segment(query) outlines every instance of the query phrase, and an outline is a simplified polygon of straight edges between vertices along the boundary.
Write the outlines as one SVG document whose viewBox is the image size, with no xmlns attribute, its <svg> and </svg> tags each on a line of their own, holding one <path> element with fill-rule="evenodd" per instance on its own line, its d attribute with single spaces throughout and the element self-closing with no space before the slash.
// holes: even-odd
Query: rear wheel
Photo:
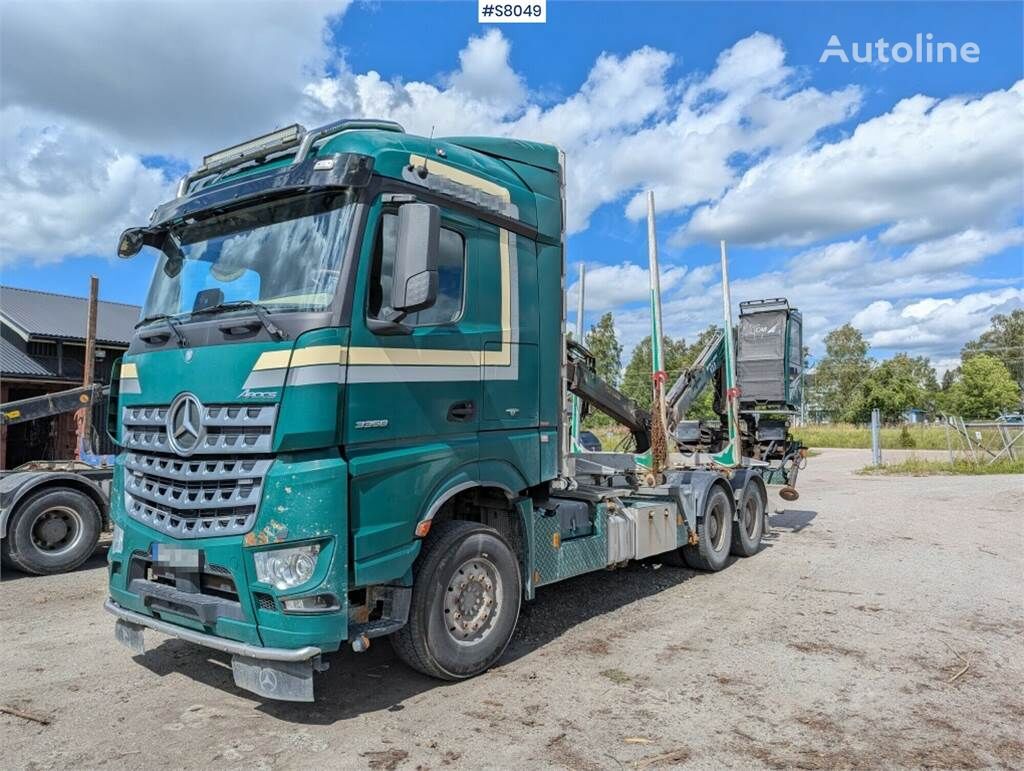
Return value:
<svg viewBox="0 0 1024 771">
<path fill-rule="evenodd" d="M 680 549 L 686 565 L 694 570 L 717 571 L 725 567 L 728 559 L 732 540 L 733 507 L 730 495 L 717 484 L 709 493 L 705 502 L 703 514 L 697 524 L 697 544 L 684 546 Z"/>
<path fill-rule="evenodd" d="M 747 485 L 742 496 L 737 517 L 733 524 L 733 533 L 731 549 L 732 554 L 744 557 L 752 556 L 758 552 L 764 532 L 766 501 L 764 494 L 758 484 L 752 483 Z"/>
<path fill-rule="evenodd" d="M 3 543 L 3 555 L 7 563 L 24 572 L 42 575 L 65 572 L 75 569 L 93 554 L 97 545 L 101 528 L 101 515 L 96 503 L 87 495 L 71 488 L 53 488 L 41 492 L 20 503 L 9 521 L 7 535 Z"/>
<path fill-rule="evenodd" d="M 435 525 L 425 540 L 414 567 L 414 584 L 408 623 L 391 637 L 396 654 L 408 665 L 425 674 L 445 680 L 465 679 L 484 672 L 498 660 L 509 643 L 517 621 L 521 600 L 521 578 L 518 560 L 505 539 L 495 530 L 473 522 L 449 521 Z"/>
</svg>

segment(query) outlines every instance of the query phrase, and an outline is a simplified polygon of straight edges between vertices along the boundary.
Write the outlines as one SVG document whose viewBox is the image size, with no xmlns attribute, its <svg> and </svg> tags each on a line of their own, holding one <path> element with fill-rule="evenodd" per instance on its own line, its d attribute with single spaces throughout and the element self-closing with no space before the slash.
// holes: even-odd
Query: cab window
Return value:
<svg viewBox="0 0 1024 771">
<path fill-rule="evenodd" d="M 437 325 L 453 322 L 461 316 L 463 306 L 465 273 L 465 240 L 461 234 L 449 228 L 441 228 L 438 257 L 438 294 L 436 303 L 429 308 L 410 314 L 402 319 L 402 323 L 411 326 Z M 393 213 L 384 213 L 382 218 L 375 247 L 370 283 L 367 313 L 370 318 L 379 319 L 388 318 L 393 311 L 389 306 L 397 241 L 398 216 Z"/>
</svg>

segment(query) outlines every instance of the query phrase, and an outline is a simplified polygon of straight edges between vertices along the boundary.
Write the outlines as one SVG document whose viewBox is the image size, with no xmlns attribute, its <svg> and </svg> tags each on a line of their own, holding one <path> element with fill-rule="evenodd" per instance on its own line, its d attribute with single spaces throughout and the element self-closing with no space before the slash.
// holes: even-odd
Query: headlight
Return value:
<svg viewBox="0 0 1024 771">
<path fill-rule="evenodd" d="M 279 590 L 287 590 L 300 586 L 311 579 L 315 570 L 320 550 L 319 543 L 297 547 L 255 552 L 254 559 L 258 581 L 273 585 Z"/>
<path fill-rule="evenodd" d="M 124 543 L 124 531 L 119 525 L 114 524 L 112 533 L 111 552 L 116 554 L 122 552 Z"/>
</svg>

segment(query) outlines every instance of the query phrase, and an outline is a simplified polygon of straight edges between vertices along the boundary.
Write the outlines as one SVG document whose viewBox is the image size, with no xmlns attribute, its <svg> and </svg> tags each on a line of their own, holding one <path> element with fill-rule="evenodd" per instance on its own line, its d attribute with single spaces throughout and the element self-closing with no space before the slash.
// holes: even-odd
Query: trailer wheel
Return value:
<svg viewBox="0 0 1024 771">
<path fill-rule="evenodd" d="M 733 531 L 731 553 L 738 556 L 747 557 L 752 556 L 758 552 L 764 532 L 766 501 L 765 497 L 758 484 L 752 483 L 746 486 L 741 499 L 736 521 L 733 524 Z"/>
<path fill-rule="evenodd" d="M 697 522 L 698 544 L 683 546 L 681 552 L 684 561 L 691 569 L 710 571 L 718 571 L 725 567 L 729 556 L 732 537 L 733 506 L 730 495 L 717 484 L 709 493 L 705 503 L 703 514 Z"/>
<path fill-rule="evenodd" d="M 484 672 L 498 660 L 509 643 L 517 622 L 521 601 L 521 577 L 518 559 L 505 539 L 494 529 L 473 522 L 449 521 L 436 524 L 427 536 L 414 566 L 414 583 L 408 623 L 391 637 L 395 652 L 406 664 L 423 673 L 444 680 L 466 679 Z"/>
<path fill-rule="evenodd" d="M 95 552 L 101 529 L 101 514 L 95 502 L 87 495 L 71 488 L 58 487 L 46 489 L 20 503 L 9 520 L 7 536 L 2 544 L 5 561 L 23 572 L 41 575 L 61 573 L 76 569 Z"/>
</svg>

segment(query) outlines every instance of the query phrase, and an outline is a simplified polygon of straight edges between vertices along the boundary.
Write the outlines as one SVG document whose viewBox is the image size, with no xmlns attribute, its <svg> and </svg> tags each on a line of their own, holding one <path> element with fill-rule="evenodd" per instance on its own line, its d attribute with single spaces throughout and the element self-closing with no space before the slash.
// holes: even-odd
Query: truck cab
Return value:
<svg viewBox="0 0 1024 771">
<path fill-rule="evenodd" d="M 563 444 L 563 178 L 559 152 L 552 146 L 500 138 L 418 138 L 387 121 L 341 121 L 312 131 L 296 125 L 211 155 L 181 182 L 176 199 L 156 208 L 148 225 L 124 232 L 118 254 L 149 252 L 156 263 L 141 321 L 112 388 L 114 431 L 119 447 L 110 508 L 116 531 L 109 554 L 109 601 L 121 641 L 139 652 L 146 627 L 232 653 L 236 683 L 269 697 L 311 699 L 313 671 L 324 666 L 321 657 L 348 642 L 360 651 L 375 637 L 393 633 L 398 654 L 424 672 L 454 680 L 490 667 L 508 643 L 522 596 L 531 596 L 538 576 L 525 552 L 532 535 L 533 492 L 560 476 Z M 425 588 L 429 582 L 452 582 L 445 593 Z"/>
</svg>

